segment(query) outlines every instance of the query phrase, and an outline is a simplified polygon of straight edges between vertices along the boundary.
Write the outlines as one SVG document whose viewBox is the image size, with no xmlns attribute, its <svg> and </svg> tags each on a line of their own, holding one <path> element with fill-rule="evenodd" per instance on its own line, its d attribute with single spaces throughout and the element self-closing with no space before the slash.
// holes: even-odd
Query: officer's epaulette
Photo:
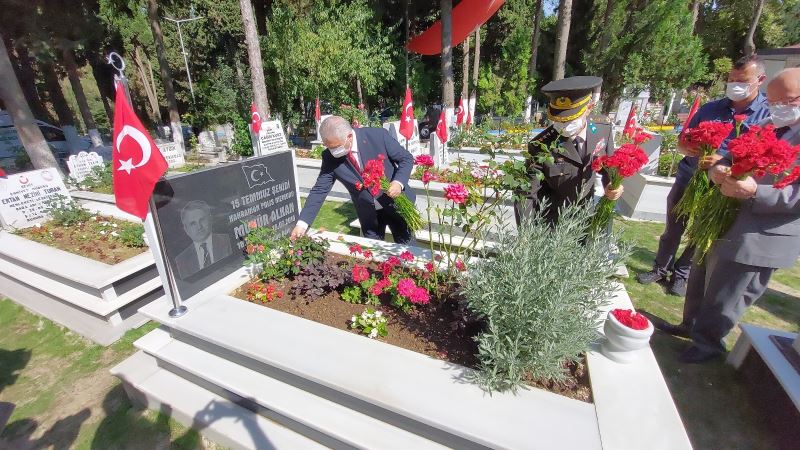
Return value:
<svg viewBox="0 0 800 450">
<path fill-rule="evenodd" d="M 549 147 L 551 143 L 559 138 L 560 134 L 554 127 L 550 126 L 546 128 L 531 139 L 528 144 L 528 152 L 530 155 L 534 155 Z"/>
</svg>

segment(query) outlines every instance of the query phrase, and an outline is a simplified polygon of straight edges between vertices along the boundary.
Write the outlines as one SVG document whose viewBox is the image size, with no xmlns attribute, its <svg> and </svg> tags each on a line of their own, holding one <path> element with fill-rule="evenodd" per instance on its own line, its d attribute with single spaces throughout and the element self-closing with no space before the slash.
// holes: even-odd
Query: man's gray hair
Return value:
<svg viewBox="0 0 800 450">
<path fill-rule="evenodd" d="M 344 140 L 353 129 L 346 119 L 340 116 L 331 116 L 322 121 L 320 128 L 320 135 L 323 140 L 333 137 Z"/>
<path fill-rule="evenodd" d="M 182 223 L 185 216 L 189 211 L 198 210 L 203 211 L 204 215 L 209 216 L 211 215 L 212 211 L 211 207 L 204 201 L 198 200 L 192 200 L 187 203 L 182 209 L 180 215 Z"/>
</svg>

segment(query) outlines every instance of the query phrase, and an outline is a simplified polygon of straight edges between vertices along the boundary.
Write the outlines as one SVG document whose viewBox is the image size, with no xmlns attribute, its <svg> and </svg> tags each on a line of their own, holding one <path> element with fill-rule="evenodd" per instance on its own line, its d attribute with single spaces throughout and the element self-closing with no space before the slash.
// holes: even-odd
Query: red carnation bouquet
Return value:
<svg viewBox="0 0 800 450">
<path fill-rule="evenodd" d="M 758 178 L 770 175 L 775 177 L 774 188 L 781 189 L 795 182 L 800 176 L 800 165 L 797 165 L 797 158 L 800 153 L 800 145 L 792 147 L 787 141 L 781 140 L 776 136 L 773 124 L 764 127 L 753 126 L 745 133 L 731 140 L 728 147 L 732 161 L 729 174 L 739 180 L 752 176 Z M 708 194 L 699 202 L 695 217 L 690 222 L 687 233 L 690 245 L 695 245 L 699 261 L 701 261 L 715 240 L 723 236 L 729 229 L 736 217 L 740 204 L 738 199 L 725 196 L 721 193 L 719 186 L 713 186 Z"/>
<path fill-rule="evenodd" d="M 680 136 L 680 143 L 684 146 L 701 152 L 700 158 L 713 155 L 726 138 L 730 135 L 734 125 L 730 122 L 706 121 L 699 123 L 697 127 L 685 130 Z M 710 184 L 706 170 L 697 169 L 691 178 L 681 199 L 675 207 L 675 212 L 678 217 L 690 217 L 697 209 L 699 201 L 710 191 Z"/>
<path fill-rule="evenodd" d="M 616 149 L 614 153 L 610 156 L 603 155 L 596 158 L 593 162 L 592 167 L 595 172 L 605 169 L 610 178 L 609 187 L 615 190 L 619 188 L 622 183 L 623 179 L 631 176 L 635 174 L 648 162 L 648 158 L 643 149 L 632 143 L 627 143 Z M 601 230 L 605 229 L 612 217 L 616 201 L 603 197 L 599 202 L 595 211 L 590 228 L 590 233 L 594 235 Z"/>
<path fill-rule="evenodd" d="M 370 160 L 366 163 L 362 176 L 364 183 L 356 183 L 357 190 L 366 189 L 375 197 L 378 196 L 381 190 L 388 191 L 391 182 L 385 178 L 384 166 L 383 162 L 385 158 L 383 154 L 379 154 L 378 159 Z M 421 217 L 413 202 L 402 193 L 394 201 L 398 213 L 405 221 L 411 231 L 416 231 L 422 229 L 423 222 Z"/>
<path fill-rule="evenodd" d="M 615 309 L 610 312 L 620 323 L 629 328 L 636 330 L 646 330 L 649 326 L 649 320 L 641 314 L 630 309 Z"/>
</svg>

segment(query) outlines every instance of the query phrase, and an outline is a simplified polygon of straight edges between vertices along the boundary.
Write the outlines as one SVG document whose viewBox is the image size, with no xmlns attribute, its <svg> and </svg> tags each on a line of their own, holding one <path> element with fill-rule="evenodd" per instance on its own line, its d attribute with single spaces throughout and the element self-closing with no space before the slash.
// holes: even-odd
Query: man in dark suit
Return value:
<svg viewBox="0 0 800 450">
<path fill-rule="evenodd" d="M 178 275 L 181 279 L 188 278 L 203 269 L 228 256 L 232 253 L 229 235 L 221 234 L 212 234 L 211 217 L 211 208 L 206 202 L 194 200 L 187 203 L 181 211 L 181 219 L 184 230 L 193 242 L 175 258 Z"/>
<path fill-rule="evenodd" d="M 726 350 L 724 339 L 750 305 L 761 298 L 775 269 L 794 267 L 800 252 L 800 180 L 782 189 L 772 187 L 777 178 L 772 175 L 756 178 L 750 177 L 740 180 L 729 175 L 732 157 L 725 152 L 725 156 L 709 170 L 709 178 L 719 186 L 723 195 L 740 200 L 740 208 L 732 225 L 725 235 L 713 243 L 702 264 L 693 263 L 689 278 L 682 323 L 678 325 L 659 324 L 658 328 L 671 334 L 691 337 L 692 345 L 680 355 L 679 360 L 685 363 L 701 363 L 722 355 Z M 771 117 L 764 121 L 773 123 L 779 137 L 793 145 L 800 145 L 800 68 L 783 70 L 767 86 L 767 96 Z"/>
<path fill-rule="evenodd" d="M 515 202 L 515 217 L 518 224 L 535 210 L 542 210 L 545 198 L 548 206 L 543 215 L 553 225 L 558 219 L 558 209 L 568 204 L 593 201 L 596 174 L 592 168 L 592 163 L 598 155 L 611 155 L 615 151 L 611 125 L 590 122 L 588 118 L 594 106 L 592 95 L 594 90 L 599 89 L 602 78 L 589 76 L 578 76 L 550 82 L 541 89 L 550 99 L 547 115 L 552 124 L 529 142 L 527 151 L 531 157 L 531 191 L 523 193 L 525 200 Z M 624 190 L 621 186 L 616 191 L 606 187 L 604 195 L 611 200 L 617 200 Z M 537 160 L 543 156 L 550 156 L 553 160 L 541 162 Z M 607 186 L 610 180 L 604 176 L 602 185 Z M 540 171 L 544 179 L 537 178 Z"/>
<path fill-rule="evenodd" d="M 360 222 L 363 236 L 371 239 L 384 240 L 387 225 L 391 231 L 395 242 L 402 244 L 414 244 L 414 236 L 402 217 L 396 211 L 393 199 L 402 194 L 411 174 L 414 162 L 413 156 L 406 150 L 382 128 L 359 128 L 354 130 L 344 118 L 332 115 L 320 124 L 320 134 L 326 149 L 322 154 L 322 165 L 316 182 L 310 191 L 300 215 L 300 219 L 291 234 L 292 239 L 302 235 L 313 222 L 332 187 L 335 181 L 341 182 L 349 192 Z M 384 155 L 384 165 L 385 177 L 392 182 L 387 192 L 381 192 L 375 197 L 366 189 L 357 189 L 356 184 L 363 183 L 362 172 L 367 162 L 378 159 L 379 155 Z M 411 201 L 415 201 L 415 196 L 412 190 L 406 190 L 405 194 Z"/>
</svg>

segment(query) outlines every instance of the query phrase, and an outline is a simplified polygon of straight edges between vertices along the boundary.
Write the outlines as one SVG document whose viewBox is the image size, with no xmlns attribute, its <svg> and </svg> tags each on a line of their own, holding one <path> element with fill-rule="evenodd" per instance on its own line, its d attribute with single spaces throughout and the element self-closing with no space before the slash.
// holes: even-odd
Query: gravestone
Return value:
<svg viewBox="0 0 800 450">
<path fill-rule="evenodd" d="M 446 142 L 442 143 L 436 133 L 431 133 L 430 142 L 430 154 L 433 158 L 436 167 L 443 168 L 449 166 L 449 154 Z"/>
<path fill-rule="evenodd" d="M 82 151 L 75 155 L 71 155 L 66 161 L 70 177 L 74 179 L 77 182 L 81 182 L 92 173 L 94 167 L 101 167 L 105 164 L 102 156 L 95 152 L 88 152 Z"/>
<path fill-rule="evenodd" d="M 299 197 L 295 174 L 293 152 L 285 151 L 174 177 L 159 181 L 154 190 L 154 199 L 164 241 L 167 262 L 171 265 L 181 298 L 187 299 L 241 267 L 245 259 L 245 236 L 250 232 L 251 224 L 273 227 L 281 237 L 290 233 L 299 217 Z"/>
<path fill-rule="evenodd" d="M 289 150 L 288 143 L 279 120 L 262 122 L 261 129 L 258 138 L 259 152 L 256 154 L 267 155 L 287 151 Z"/>
<path fill-rule="evenodd" d="M 418 128 L 418 122 L 415 118 L 414 123 L 414 127 L 412 137 L 408 141 L 408 151 L 415 156 L 422 154 L 422 146 L 421 146 Z M 383 128 L 387 129 L 390 135 L 402 145 L 405 149 L 406 145 L 406 137 L 399 133 L 400 121 L 390 122 L 384 123 Z"/>
<path fill-rule="evenodd" d="M 25 228 L 30 227 L 47 219 L 46 212 L 49 208 L 49 203 L 61 195 L 69 200 L 70 196 L 59 173 L 54 169 L 41 169 L 10 175 L 0 179 L 0 223 L 3 227 L 16 228 Z"/>
<path fill-rule="evenodd" d="M 216 153 L 217 149 L 217 144 L 215 134 L 213 131 L 201 131 L 198 136 L 198 148 L 199 152 L 206 153 Z"/>
<path fill-rule="evenodd" d="M 651 133 L 652 137 L 651 139 L 645 142 L 640 145 L 647 155 L 648 157 L 648 161 L 639 172 L 645 175 L 656 175 L 657 173 L 660 156 L 660 148 L 664 137 L 659 134 Z"/>
<path fill-rule="evenodd" d="M 182 148 L 177 143 L 169 141 L 171 142 L 156 143 L 158 148 L 164 157 L 168 164 L 169 168 L 178 168 L 185 165 L 185 157 Z"/>
</svg>

